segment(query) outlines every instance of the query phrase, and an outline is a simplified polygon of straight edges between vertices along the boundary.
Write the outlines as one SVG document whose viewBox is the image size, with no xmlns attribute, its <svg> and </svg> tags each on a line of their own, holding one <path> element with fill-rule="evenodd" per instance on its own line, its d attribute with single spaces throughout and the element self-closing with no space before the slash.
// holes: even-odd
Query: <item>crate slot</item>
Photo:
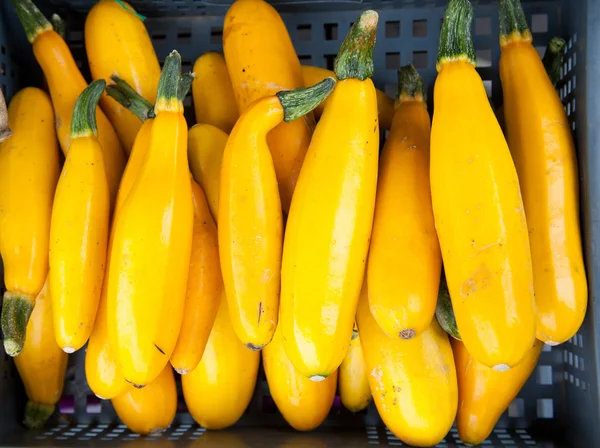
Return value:
<svg viewBox="0 0 600 448">
<path fill-rule="evenodd" d="M 490 17 L 478 17 L 476 18 L 475 19 L 475 34 L 478 35 L 488 35 L 492 34 L 491 24 L 491 20 Z"/>
<path fill-rule="evenodd" d="M 412 25 L 412 36 L 415 37 L 424 38 L 422 37 L 427 37 L 427 20 L 413 20 Z"/>
<path fill-rule="evenodd" d="M 400 32 L 401 30 L 400 25 L 400 21 L 386 21 L 385 24 L 385 39 L 401 37 L 400 36 Z"/>
<path fill-rule="evenodd" d="M 325 41 L 338 40 L 338 24 L 336 23 L 328 23 L 324 24 L 324 37 Z"/>
<path fill-rule="evenodd" d="M 428 67 L 428 52 L 426 51 L 413 51 L 412 57 L 413 59 L 413 65 L 418 69 L 427 69 Z"/>
</svg>

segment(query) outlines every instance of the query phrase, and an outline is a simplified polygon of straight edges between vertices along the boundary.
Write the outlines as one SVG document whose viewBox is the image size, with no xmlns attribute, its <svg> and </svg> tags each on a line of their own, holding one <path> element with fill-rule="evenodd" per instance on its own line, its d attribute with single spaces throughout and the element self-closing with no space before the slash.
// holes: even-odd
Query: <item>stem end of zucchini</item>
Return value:
<svg viewBox="0 0 600 448">
<path fill-rule="evenodd" d="M 26 327 L 34 307 L 34 298 L 28 296 L 24 294 L 11 292 L 7 291 L 4 295 L 1 318 L 2 331 L 4 335 L 4 345 L 5 351 L 9 356 L 14 357 L 20 354 L 24 346 L 26 334 Z"/>
<path fill-rule="evenodd" d="M 39 429 L 43 428 L 47 421 L 53 414 L 55 409 L 55 405 L 44 404 L 28 401 L 26 406 L 23 423 L 27 428 L 32 429 Z"/>
<path fill-rule="evenodd" d="M 102 78 L 93 82 L 81 93 L 76 102 L 73 111 L 70 134 L 72 139 L 83 137 L 88 137 L 97 134 L 96 110 L 98 102 L 107 84 Z"/>
<path fill-rule="evenodd" d="M 372 10 L 367 10 L 361 14 L 359 20 L 354 23 L 345 38 L 341 46 L 334 63 L 334 71 L 338 79 L 342 80 L 351 78 L 358 79 L 362 81 L 372 76 L 374 71 L 373 56 L 373 50 L 376 40 L 376 35 L 378 20 L 378 13 Z"/>
<path fill-rule="evenodd" d="M 471 4 L 468 0 L 450 0 L 450 1 L 445 13 L 440 36 L 440 41 L 438 51 L 436 68 L 439 72 L 446 62 L 464 61 L 476 66 L 476 56 L 471 34 L 471 28 L 473 17 L 473 8 Z"/>
<path fill-rule="evenodd" d="M 183 106 L 179 97 L 179 93 L 181 76 L 181 55 L 174 49 L 165 60 L 159 82 L 157 93 L 157 98 L 154 110 L 157 115 L 162 111 L 169 111 L 178 112 L 183 110 Z"/>
<path fill-rule="evenodd" d="M 528 26 L 526 18 L 520 0 L 501 0 L 500 3 L 499 13 L 500 31 L 500 46 L 503 47 L 513 41 L 532 41 L 532 36 Z"/>
<path fill-rule="evenodd" d="M 337 81 L 332 77 L 328 77 L 317 84 L 307 88 L 299 88 L 287 91 L 281 91 L 276 94 L 284 110 L 284 121 L 288 122 L 297 119 L 313 110 L 326 99 L 333 90 Z"/>
<path fill-rule="evenodd" d="M 398 99 L 400 102 L 405 100 L 409 101 L 414 100 L 426 101 L 426 89 L 422 79 L 413 64 L 409 64 L 398 69 Z"/>
</svg>

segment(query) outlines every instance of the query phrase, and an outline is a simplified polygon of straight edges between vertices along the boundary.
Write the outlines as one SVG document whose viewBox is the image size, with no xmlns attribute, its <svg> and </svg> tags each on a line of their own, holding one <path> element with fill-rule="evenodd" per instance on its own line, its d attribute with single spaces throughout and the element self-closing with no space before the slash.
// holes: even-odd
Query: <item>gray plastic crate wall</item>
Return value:
<svg viewBox="0 0 600 448">
<path fill-rule="evenodd" d="M 593 20 L 600 20 L 600 6 L 593 0 L 551 1 L 525 1 L 524 5 L 536 47 L 541 55 L 549 38 L 558 35 L 569 41 L 559 90 L 578 143 L 582 189 L 582 208 L 591 297 L 588 317 L 581 331 L 569 342 L 559 347 L 544 349 L 538 367 L 521 393 L 513 402 L 499 423 L 493 442 L 503 445 L 513 445 L 513 437 L 504 437 L 504 428 L 521 429 L 528 428 L 543 436 L 564 433 L 573 445 L 590 446 L 598 439 L 598 359 L 595 320 L 595 280 L 600 276 L 597 250 L 593 244 L 598 234 L 595 180 L 600 164 L 592 148 L 593 143 L 600 140 L 596 130 L 599 116 L 586 91 L 593 74 L 600 75 L 600 63 L 587 55 L 593 50 L 587 44 L 596 33 Z M 399 0 L 395 1 L 302 3 L 281 0 L 274 3 L 282 13 L 301 62 L 330 68 L 341 41 L 360 10 L 372 7 L 380 12 L 380 22 L 374 56 L 376 86 L 395 97 L 397 68 L 412 61 L 428 84 L 430 103 L 436 74 L 435 63 L 439 33 L 446 0 Z M 182 54 L 185 70 L 191 70 L 195 58 L 206 51 L 222 51 L 222 18 L 230 1 L 163 0 L 130 2 L 141 12 L 149 16 L 146 22 L 161 62 L 174 47 Z M 9 100 L 20 87 L 39 84 L 39 73 L 22 32 L 15 24 L 8 0 L 4 0 L 0 14 L 0 86 Z M 478 68 L 488 93 L 497 104 L 501 104 L 501 88 L 498 75 L 499 46 L 497 1 L 474 1 L 476 6 L 473 36 L 478 59 Z M 82 355 L 72 358 L 61 408 L 66 421 L 106 425 L 115 421 L 115 415 L 109 403 L 100 404 L 85 384 Z M 14 431 L 22 409 L 21 390 L 11 361 L 3 355 L 0 359 L 0 422 L 0 446 L 3 432 Z M 43 4 L 49 10 L 56 8 L 67 20 L 69 27 L 67 39 L 80 68 L 87 73 L 83 35 L 83 15 L 95 1 L 87 0 L 54 0 L 53 5 Z M 367 425 L 367 434 L 372 442 L 396 444 L 396 439 L 386 432 L 375 428 L 379 421 L 373 408 L 362 416 L 331 415 L 328 425 L 363 423 Z M 263 411 L 263 397 L 269 394 L 263 375 L 248 413 L 257 414 Z M 35 440 L 68 440 L 79 432 L 64 425 Z M 110 440 L 128 433 L 112 426 L 100 426 L 96 434 Z M 251 425 L 260 422 L 279 425 L 282 420 L 266 416 L 246 417 L 242 420 Z M 192 422 L 183 407 L 177 418 L 177 428 L 187 428 Z M 527 445 L 535 442 L 522 432 L 514 434 L 518 444 Z M 188 437 L 202 433 L 189 429 Z M 191 99 L 188 95 L 186 105 L 190 113 Z M 447 443 L 456 442 L 451 433 Z"/>
</svg>

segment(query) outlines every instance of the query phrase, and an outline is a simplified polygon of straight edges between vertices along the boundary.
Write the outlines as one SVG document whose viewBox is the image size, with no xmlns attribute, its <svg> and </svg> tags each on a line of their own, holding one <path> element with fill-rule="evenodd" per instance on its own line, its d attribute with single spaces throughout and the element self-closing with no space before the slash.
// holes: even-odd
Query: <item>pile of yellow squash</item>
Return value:
<svg viewBox="0 0 600 448">
<path fill-rule="evenodd" d="M 554 87 L 564 51 L 562 39 L 553 39 L 542 62 L 534 46 L 519 0 L 500 0 L 500 72 L 504 97 L 502 131 L 477 71 L 471 32 L 473 8 L 468 0 L 449 0 L 440 38 L 431 120 L 427 109 L 426 87 L 413 65 L 400 68 L 396 101 L 375 88 L 371 80 L 378 14 L 365 10 L 349 30 L 331 70 L 301 66 L 286 28 L 277 11 L 264 0 L 235 0 L 224 19 L 223 55 L 207 52 L 196 59 L 193 74 L 181 74 L 181 56 L 173 50 L 161 69 L 142 19 L 125 1 L 101 0 L 89 11 L 85 25 L 85 44 L 93 82 L 87 84 L 63 38 L 30 0 L 11 0 L 46 78 L 49 93 L 29 86 L 14 96 L 7 111 L 0 106 L 0 220 L 0 251 L 5 267 L 2 325 L 5 352 L 14 358 L 29 397 L 24 424 L 37 428 L 49 419 L 61 395 L 68 354 L 84 348 L 87 384 L 99 398 L 110 400 L 120 418 L 133 432 L 159 433 L 173 422 L 177 408 L 176 372 L 180 375 L 186 407 L 199 424 L 214 431 L 237 423 L 253 396 L 261 358 L 272 398 L 286 421 L 296 430 L 310 431 L 326 420 L 337 392 L 350 412 L 362 412 L 373 400 L 386 427 L 407 444 L 430 447 L 444 439 L 456 418 L 460 439 L 472 445 L 483 442 L 535 367 L 544 343 L 551 346 L 565 342 L 577 332 L 586 313 L 587 285 L 580 237 L 576 154 L 567 117 Z M 191 87 L 197 124 L 188 129 L 182 101 Z M 380 132 L 390 130 L 380 152 Z"/>
</svg>

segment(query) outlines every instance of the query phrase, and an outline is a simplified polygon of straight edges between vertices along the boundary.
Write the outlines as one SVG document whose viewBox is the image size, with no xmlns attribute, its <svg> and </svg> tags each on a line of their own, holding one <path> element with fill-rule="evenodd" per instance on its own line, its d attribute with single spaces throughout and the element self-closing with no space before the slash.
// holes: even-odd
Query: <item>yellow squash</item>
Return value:
<svg viewBox="0 0 600 448">
<path fill-rule="evenodd" d="M 56 189 L 50 230 L 49 285 L 53 304 L 54 326 L 56 341 L 65 352 L 72 353 L 85 345 L 93 328 L 99 302 L 105 270 L 109 224 L 109 192 L 102 148 L 96 124 L 96 104 L 106 85 L 105 80 L 97 80 L 85 89 L 75 104 L 71 129 L 71 149 L 68 154 Z"/>
<path fill-rule="evenodd" d="M 108 311 L 107 296 L 108 276 L 104 276 L 97 315 L 93 330 L 90 336 L 86 352 L 85 363 L 86 379 L 91 390 L 99 397 L 105 399 L 111 399 L 124 393 L 132 386 L 125 380 L 121 367 L 116 358 L 116 353 L 110 345 L 108 331 Z M 145 157 L 151 134 L 151 126 L 154 119 L 147 119 L 143 123 L 136 137 L 119 189 L 115 206 L 113 218 L 118 214 L 136 178 Z M 113 242 L 114 232 L 110 231 L 107 253 L 110 254 Z M 106 273 L 110 265 L 110 256 L 107 255 Z M 151 106 L 148 102 L 146 106 L 146 114 Z M 113 87 L 106 89 L 110 92 Z"/>
<path fill-rule="evenodd" d="M 178 96 L 181 65 L 181 57 L 175 51 L 166 58 L 158 90 L 155 109 L 156 117 L 152 124 L 146 157 L 126 199 L 113 221 L 113 235 L 107 284 L 109 341 L 122 368 L 126 380 L 138 386 L 144 386 L 157 377 L 168 362 L 176 343 L 182 321 L 190 257 L 193 226 L 193 208 L 187 156 L 187 125 L 183 116 L 183 106 Z"/>
<path fill-rule="evenodd" d="M 132 431 L 139 434 L 157 434 L 168 428 L 175 416 L 177 407 L 177 393 L 174 375 L 171 365 L 167 364 L 157 378 L 141 389 L 131 387 L 125 394 L 112 399 L 112 404 L 118 416 L 125 425 Z"/>
<path fill-rule="evenodd" d="M 200 186 L 204 192 L 213 218 L 216 222 L 218 218 L 219 189 L 221 165 L 223 154 L 228 137 L 226 133 L 222 131 L 218 128 L 209 124 L 198 124 L 189 129 L 188 146 L 188 153 L 190 168 L 195 180 Z"/>
<path fill-rule="evenodd" d="M 375 88 L 369 77 L 372 73 L 372 53 L 378 17 L 374 11 L 367 11 L 356 21 L 342 45 L 336 61 L 336 74 L 339 80 L 315 131 L 297 186 L 287 222 L 282 264 L 281 320 L 285 349 L 292 363 L 300 373 L 317 381 L 325 378 L 339 367 L 348 349 L 369 245 L 375 201 L 379 144 L 379 134 Z"/>
<path fill-rule="evenodd" d="M 58 146 L 53 125 L 54 117 L 50 100 L 44 92 L 35 88 L 25 88 L 14 96 L 9 106 L 9 124 L 13 135 L 0 144 L 0 251 L 3 263 L 5 291 L 2 310 L 2 327 L 5 351 L 11 356 L 18 355 L 24 344 L 27 322 L 35 303 L 35 298 L 42 288 L 48 272 L 48 255 L 51 213 L 55 189 L 59 174 L 59 161 Z"/>
<path fill-rule="evenodd" d="M 184 310 L 184 315 L 178 340 L 170 360 L 172 365 L 178 373 L 185 374 L 194 369 L 200 361 L 212 328 L 220 303 L 222 292 L 222 280 L 219 259 L 217 228 L 211 216 L 203 191 L 195 181 L 191 179 L 194 214 L 193 235 L 191 245 L 191 253 Z M 218 177 L 218 172 L 213 175 Z"/>
<path fill-rule="evenodd" d="M 223 35 L 223 48 L 239 112 L 244 112 L 252 102 L 260 98 L 272 95 L 282 90 L 304 87 L 304 83 L 301 67 L 285 25 L 276 10 L 264 0 L 236 0 L 229 9 L 225 17 Z M 311 112 L 303 118 L 291 122 L 281 123 L 269 133 L 268 141 L 279 186 L 281 201 L 284 211 L 288 211 L 294 190 L 311 137 L 314 126 L 314 118 Z"/>
<path fill-rule="evenodd" d="M 256 382 L 260 357 L 259 353 L 248 349 L 239 341 L 231 324 L 226 297 L 222 297 L 218 313 L 200 363 L 192 372 L 182 376 L 182 385 L 185 402 L 190 413 L 196 422 L 207 429 L 222 429 L 230 426 L 237 422 L 244 412 L 251 400 Z"/>
<path fill-rule="evenodd" d="M 519 0 L 502 0 L 502 13 L 500 17 L 502 55 L 500 61 L 500 72 L 503 90 L 508 143 L 516 166 L 523 195 L 531 248 L 535 297 L 537 312 L 537 338 L 552 346 L 569 340 L 580 328 L 586 313 L 588 297 L 586 274 L 583 258 L 579 214 L 578 171 L 576 153 L 569 121 L 560 99 L 532 42 L 532 38 Z"/>
<path fill-rule="evenodd" d="M 536 340 L 521 362 L 511 369 L 505 372 L 499 372 L 480 363 L 469 354 L 461 341 L 452 338 L 451 342 L 455 360 L 458 380 L 459 402 L 457 417 L 457 424 L 460 440 L 471 445 L 479 445 L 490 435 L 498 420 L 519 392 L 535 368 L 543 347 L 543 342 Z"/>
<path fill-rule="evenodd" d="M 239 338 L 249 348 L 257 351 L 269 343 L 277 326 L 279 301 L 282 241 L 282 214 L 275 170 L 267 142 L 267 133 L 283 121 L 291 121 L 309 112 L 331 92 L 335 83 L 331 77 L 314 86 L 281 92 L 258 100 L 245 110 L 234 127 L 229 137 L 223 154 L 219 192 L 219 249 L 223 279 L 233 326 Z"/>
<path fill-rule="evenodd" d="M 446 334 L 434 318 L 430 327 L 419 335 L 409 340 L 388 337 L 380 328 L 370 313 L 366 289 L 364 285 L 357 311 L 357 322 L 366 363 L 370 387 L 379 414 L 390 431 L 406 444 L 413 446 L 433 446 L 442 441 L 452 426 L 457 412 L 458 400 L 457 377 L 451 346 Z"/>
<path fill-rule="evenodd" d="M 282 415 L 293 428 L 299 431 L 310 431 L 321 425 L 329 413 L 335 397 L 338 376 L 336 371 L 322 382 L 314 382 L 299 373 L 294 367 L 287 356 L 284 349 L 281 329 L 279 327 L 271 342 L 263 350 L 263 365 L 269 388 L 269 392 Z"/>
<path fill-rule="evenodd" d="M 368 374 L 362 347 L 358 331 L 355 324 L 348 351 L 339 369 L 339 392 L 342 405 L 349 410 L 353 412 L 358 412 L 366 408 L 372 400 L 372 396 L 369 385 L 368 378 Z"/>
<path fill-rule="evenodd" d="M 24 423 L 28 428 L 41 428 L 54 411 L 56 405 L 62 394 L 68 357 L 55 342 L 53 324 L 51 299 L 48 295 L 47 283 L 42 289 L 36 298 L 36 303 L 27 327 L 27 337 L 22 352 L 15 359 L 15 365 L 19 373 L 29 400 L 26 405 Z"/>
<path fill-rule="evenodd" d="M 438 74 L 434 94 L 434 115 L 432 127 L 430 180 L 435 223 L 439 239 L 447 282 L 460 334 L 468 350 L 481 363 L 504 371 L 517 364 L 532 346 L 535 336 L 535 315 L 531 261 L 527 227 L 517 175 L 507 144 L 490 106 L 482 81 L 475 68 L 475 53 L 471 39 L 472 5 L 466 0 L 451 0 L 444 19 L 438 56 Z"/>
<path fill-rule="evenodd" d="M 227 133 L 231 131 L 239 115 L 238 108 L 233 91 L 231 81 L 224 58 L 220 53 L 208 52 L 197 58 L 193 68 L 196 77 L 192 85 L 192 92 L 197 123 L 212 125 Z"/>
<path fill-rule="evenodd" d="M 90 9 L 85 22 L 85 45 L 91 72 L 93 79 L 104 79 L 108 82 L 111 75 L 116 74 L 130 85 L 142 96 L 151 103 L 155 102 L 158 83 L 160 75 L 160 67 L 150 38 L 142 20 L 128 3 L 114 0 L 101 0 Z M 105 95 L 100 99 L 100 106 L 113 126 L 125 150 L 130 153 L 141 124 L 137 117 L 112 98 Z"/>
<path fill-rule="evenodd" d="M 54 108 L 56 128 L 59 142 L 65 156 L 69 152 L 72 141 L 70 133 L 72 116 L 75 103 L 79 96 L 87 86 L 86 82 L 78 68 L 66 43 L 53 29 L 50 23 L 30 0 L 13 0 L 15 11 L 24 29 L 28 39 L 33 45 L 34 54 L 43 71 L 47 81 Z M 125 164 L 125 156 L 115 131 L 102 111 L 98 109 L 97 116 L 98 138 L 102 148 L 111 196 L 111 204 L 115 201 L 120 180 Z"/>
<path fill-rule="evenodd" d="M 395 108 L 393 99 L 380 90 L 376 88 L 377 103 L 379 122 L 380 128 L 387 130 L 391 129 Z M 328 77 L 335 77 L 335 73 L 333 71 L 318 67 L 310 66 L 302 66 L 302 70 L 305 86 L 310 86 L 319 82 Z M 315 118 L 319 119 L 321 116 L 328 101 L 326 100 L 314 110 Z"/>
<path fill-rule="evenodd" d="M 434 315 L 437 301 L 441 267 L 441 255 L 433 218 L 429 176 L 429 153 L 430 121 L 425 96 L 425 88 L 422 80 L 411 63 L 398 71 L 399 93 L 392 129 L 382 150 L 374 219 L 367 271 L 370 309 L 379 326 L 390 336 L 409 339 L 427 329 Z"/>
</svg>

